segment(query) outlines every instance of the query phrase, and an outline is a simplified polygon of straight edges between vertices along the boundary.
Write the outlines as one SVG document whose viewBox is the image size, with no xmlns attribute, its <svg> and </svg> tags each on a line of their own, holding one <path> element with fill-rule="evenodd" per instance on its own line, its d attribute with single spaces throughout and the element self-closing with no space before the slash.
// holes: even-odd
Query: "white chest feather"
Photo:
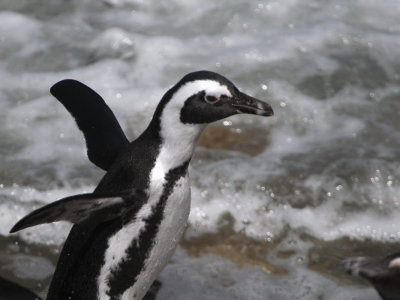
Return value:
<svg viewBox="0 0 400 300">
<path fill-rule="evenodd" d="M 126 290 L 121 299 L 124 300 L 141 299 L 145 294 L 153 282 L 168 262 L 175 250 L 181 238 L 186 226 L 190 210 L 190 188 L 187 177 L 185 178 L 182 177 L 176 184 L 172 194 L 169 197 L 164 210 L 164 216 L 160 224 L 159 230 L 155 238 L 154 246 L 153 247 L 143 269 L 134 285 L 130 289 Z"/>
<path fill-rule="evenodd" d="M 157 276 L 168 262 L 174 251 L 185 229 L 190 209 L 190 187 L 188 175 L 178 180 L 167 200 L 164 209 L 163 217 L 159 225 L 159 229 L 155 237 L 153 246 L 145 262 L 145 266 L 132 286 L 124 292 L 121 299 L 141 299 Z M 132 243 L 136 243 L 140 247 L 139 235 L 146 227 L 146 219 L 152 214 L 152 209 L 160 200 L 163 190 L 165 182 L 165 169 L 161 166 L 156 166 L 161 162 L 157 160 L 156 165 L 151 174 L 152 179 L 148 193 L 149 197 L 148 201 L 138 212 L 134 220 L 125 226 L 111 237 L 108 242 L 108 248 L 105 254 L 105 263 L 101 269 L 100 275 L 98 279 L 99 288 L 98 295 L 98 299 L 103 300 L 111 299 L 108 295 L 109 288 L 108 279 L 110 275 L 110 271 L 116 268 L 127 257 L 127 250 Z"/>
</svg>

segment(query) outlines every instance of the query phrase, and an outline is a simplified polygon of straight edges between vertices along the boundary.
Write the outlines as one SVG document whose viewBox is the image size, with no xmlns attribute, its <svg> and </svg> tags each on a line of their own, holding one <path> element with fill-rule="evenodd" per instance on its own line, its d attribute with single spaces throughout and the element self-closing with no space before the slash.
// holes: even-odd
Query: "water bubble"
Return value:
<svg viewBox="0 0 400 300">
<path fill-rule="evenodd" d="M 207 198 L 209 194 L 208 190 L 203 190 L 203 192 L 202 190 L 200 194 L 202 198 Z"/>
<path fill-rule="evenodd" d="M 226 120 L 224 122 L 223 120 L 223 125 L 226 126 L 231 126 L 232 125 L 232 121 Z"/>
<path fill-rule="evenodd" d="M 338 191 L 342 190 L 343 188 L 343 186 L 339 184 L 340 185 L 337 185 L 335 189 Z"/>
<path fill-rule="evenodd" d="M 303 46 L 299 46 L 301 47 L 298 47 L 298 50 L 302 53 L 307 53 L 308 51 L 309 50 L 305 47 Z"/>
<path fill-rule="evenodd" d="M 264 238 L 266 242 L 272 242 L 274 236 L 271 232 L 267 232 L 266 231 L 265 236 Z"/>
<path fill-rule="evenodd" d="M 304 258 L 300 256 L 296 258 L 296 263 L 301 264 L 304 262 Z"/>
<path fill-rule="evenodd" d="M 371 177 L 370 180 L 372 183 L 378 183 L 380 180 L 381 179 L 377 176 L 373 176 L 375 177 Z"/>
<path fill-rule="evenodd" d="M 268 88 L 269 87 L 265 84 L 262 84 L 261 86 L 262 90 L 267 90 Z"/>
<path fill-rule="evenodd" d="M 242 219 L 242 224 L 247 225 L 248 225 L 252 222 L 248 219 L 246 218 L 244 219 Z"/>
<path fill-rule="evenodd" d="M 284 108 L 284 106 L 285 108 L 287 104 L 283 101 L 280 102 L 280 107 Z"/>
</svg>

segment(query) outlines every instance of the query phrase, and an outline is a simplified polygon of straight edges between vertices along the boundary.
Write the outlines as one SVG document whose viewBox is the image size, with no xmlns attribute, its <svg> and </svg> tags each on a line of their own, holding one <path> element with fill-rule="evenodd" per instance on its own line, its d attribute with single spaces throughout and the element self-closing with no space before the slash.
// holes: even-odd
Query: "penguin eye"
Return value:
<svg viewBox="0 0 400 300">
<path fill-rule="evenodd" d="M 205 97 L 205 101 L 210 104 L 213 104 L 219 101 L 219 98 L 216 97 L 211 95 L 206 95 Z"/>
</svg>

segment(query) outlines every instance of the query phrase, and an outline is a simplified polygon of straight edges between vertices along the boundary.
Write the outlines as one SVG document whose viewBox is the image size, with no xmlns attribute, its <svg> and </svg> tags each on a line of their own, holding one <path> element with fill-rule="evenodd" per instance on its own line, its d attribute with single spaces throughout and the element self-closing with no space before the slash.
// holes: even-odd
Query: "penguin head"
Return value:
<svg viewBox="0 0 400 300">
<path fill-rule="evenodd" d="M 234 84 L 222 75 L 208 71 L 198 71 L 186 75 L 173 87 L 164 96 L 166 104 L 169 110 L 174 110 L 179 111 L 179 118 L 182 123 L 187 124 L 206 124 L 237 114 L 245 113 L 263 116 L 273 116 L 273 111 L 270 105 L 262 101 L 247 95 L 239 90 Z"/>
<path fill-rule="evenodd" d="M 207 124 L 233 115 L 243 113 L 264 116 L 273 116 L 273 111 L 270 105 L 262 101 L 242 93 L 235 85 L 223 76 L 213 72 L 207 71 L 199 71 L 185 75 L 180 81 L 167 91 L 161 100 L 156 110 L 149 128 L 156 128 L 149 131 L 152 132 L 159 132 L 162 140 L 172 148 L 187 147 L 183 152 L 190 156 L 196 141 Z"/>
</svg>

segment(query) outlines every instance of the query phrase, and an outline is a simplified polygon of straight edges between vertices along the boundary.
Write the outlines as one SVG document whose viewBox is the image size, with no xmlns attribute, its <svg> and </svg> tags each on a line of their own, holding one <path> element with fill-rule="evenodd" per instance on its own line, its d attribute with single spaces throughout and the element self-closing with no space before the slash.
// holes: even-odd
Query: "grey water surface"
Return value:
<svg viewBox="0 0 400 300">
<path fill-rule="evenodd" d="M 192 181 L 192 209 L 186 234 L 175 256 L 160 276 L 162 284 L 158 299 L 377 299 L 377 293 L 364 282 L 349 278 L 340 271 L 339 262 L 346 257 L 358 255 L 383 255 L 400 250 L 400 21 L 400 2 L 388 0 L 283 1 L 89 0 L 1 0 L 0 8 L 0 276 L 8 278 L 44 295 L 70 224 L 62 223 L 40 226 L 9 236 L 8 231 L 17 220 L 34 209 L 63 197 L 93 190 L 103 173 L 86 159 L 83 137 L 66 111 L 49 93 L 49 88 L 60 79 L 73 78 L 86 83 L 100 93 L 115 113 L 130 139 L 134 139 L 146 126 L 157 103 L 165 91 L 185 74 L 194 70 L 207 69 L 224 74 L 247 93 L 270 102 L 275 112 L 275 117 L 235 116 L 212 125 L 201 138 L 190 169 Z"/>
</svg>

